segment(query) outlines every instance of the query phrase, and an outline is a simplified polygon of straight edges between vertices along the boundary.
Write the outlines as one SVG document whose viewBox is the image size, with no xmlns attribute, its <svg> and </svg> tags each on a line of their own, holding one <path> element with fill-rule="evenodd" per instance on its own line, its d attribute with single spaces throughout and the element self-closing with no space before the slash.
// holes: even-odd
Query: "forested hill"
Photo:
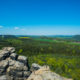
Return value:
<svg viewBox="0 0 80 80">
<path fill-rule="evenodd" d="M 77 35 L 73 36 L 73 39 L 78 40 L 80 40 L 80 35 Z"/>
<path fill-rule="evenodd" d="M 18 38 L 14 35 L 0 35 L 0 39 L 3 38 Z"/>
</svg>

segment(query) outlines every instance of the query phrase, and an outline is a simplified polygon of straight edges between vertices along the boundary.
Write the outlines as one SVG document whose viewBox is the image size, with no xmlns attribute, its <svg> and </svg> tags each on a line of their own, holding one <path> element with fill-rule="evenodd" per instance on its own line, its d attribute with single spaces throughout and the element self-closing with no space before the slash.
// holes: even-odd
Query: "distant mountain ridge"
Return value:
<svg viewBox="0 0 80 80">
<path fill-rule="evenodd" d="M 14 35 L 0 35 L 0 37 L 5 38 L 18 38 Z"/>
<path fill-rule="evenodd" d="M 0 37 L 5 38 L 12 38 L 25 37 L 29 37 L 36 38 L 45 37 L 58 38 L 66 38 L 67 39 L 68 38 L 76 40 L 80 40 L 80 35 L 0 35 Z"/>
<path fill-rule="evenodd" d="M 75 38 L 73 39 L 80 40 L 80 35 L 76 35 L 72 37 Z"/>
</svg>

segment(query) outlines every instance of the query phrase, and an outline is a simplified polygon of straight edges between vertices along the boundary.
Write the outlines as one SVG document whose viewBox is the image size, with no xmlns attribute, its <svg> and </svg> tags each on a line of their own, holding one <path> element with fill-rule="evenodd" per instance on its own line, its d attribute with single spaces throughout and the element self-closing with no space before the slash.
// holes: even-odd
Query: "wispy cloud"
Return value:
<svg viewBox="0 0 80 80">
<path fill-rule="evenodd" d="M 14 27 L 15 30 L 18 30 L 20 28 L 18 27 Z"/>
<path fill-rule="evenodd" d="M 3 28 L 3 26 L 0 26 L 0 28 Z"/>
</svg>

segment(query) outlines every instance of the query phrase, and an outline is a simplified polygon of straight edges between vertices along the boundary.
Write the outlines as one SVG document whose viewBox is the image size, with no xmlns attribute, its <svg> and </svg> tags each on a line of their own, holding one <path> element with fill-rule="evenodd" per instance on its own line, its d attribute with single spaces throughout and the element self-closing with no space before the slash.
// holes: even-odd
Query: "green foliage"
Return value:
<svg viewBox="0 0 80 80">
<path fill-rule="evenodd" d="M 40 54 L 38 55 L 29 57 L 30 62 L 33 63 L 33 62 L 37 63 L 41 65 L 49 65 L 52 71 L 53 71 L 61 75 L 66 77 L 73 78 L 75 80 L 79 80 L 80 78 L 80 63 L 79 65 L 80 61 L 80 55 L 78 58 L 77 56 L 75 57 L 76 56 L 72 57 L 73 56 L 66 57 L 66 55 L 63 56 L 63 55 L 58 56 L 58 53 L 57 55 L 53 54 L 55 55 L 51 54 L 47 54 L 46 56 L 46 54 L 42 55 L 44 54 Z"/>
<path fill-rule="evenodd" d="M 7 39 L 7 41 L 13 45 L 21 45 L 22 43 L 22 41 L 18 39 Z"/>
<path fill-rule="evenodd" d="M 18 52 L 18 54 L 21 54 L 23 51 L 23 49 L 20 49 Z"/>
<path fill-rule="evenodd" d="M 10 38 L 2 39 L 2 36 L 0 39 L 0 50 L 3 47 L 8 46 L 12 46 L 16 48 L 16 51 L 18 54 L 27 56 L 29 59 L 29 61 L 30 65 L 35 62 L 36 63 L 40 64 L 41 65 L 49 65 L 52 71 L 54 71 L 59 74 L 66 77 L 73 78 L 75 80 L 79 80 L 80 78 L 80 74 L 79 76 L 80 72 L 80 43 L 73 42 L 73 40 L 69 40 L 58 38 L 48 38 L 44 37 L 40 38 L 36 39 L 38 38 L 27 38 L 29 39 L 21 38 L 12 38 L 12 35 Z"/>
</svg>

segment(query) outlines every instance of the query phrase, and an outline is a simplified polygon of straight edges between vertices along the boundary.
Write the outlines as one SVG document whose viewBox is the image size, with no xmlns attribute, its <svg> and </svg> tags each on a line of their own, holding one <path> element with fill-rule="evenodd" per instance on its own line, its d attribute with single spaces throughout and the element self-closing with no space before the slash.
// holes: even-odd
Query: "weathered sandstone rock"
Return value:
<svg viewBox="0 0 80 80">
<path fill-rule="evenodd" d="M 8 79 L 6 80 L 23 80 L 27 78 L 27 76 L 28 78 L 31 73 L 31 71 L 29 71 L 29 69 L 28 65 L 29 67 L 28 63 L 28 59 L 24 56 L 19 56 L 15 53 L 13 52 L 15 52 L 15 48 L 13 47 L 6 47 L 1 50 L 0 51 L 0 75 L 1 75 L 5 74 L 9 76 L 7 77 Z M 2 77 L 1 78 L 2 80 Z"/>
<path fill-rule="evenodd" d="M 37 70 L 41 68 L 41 66 L 35 63 L 33 63 L 30 70 L 32 71 L 32 72 Z"/>
<path fill-rule="evenodd" d="M 17 60 L 18 55 L 16 53 L 12 53 L 10 56 L 11 59 L 13 60 Z"/>
<path fill-rule="evenodd" d="M 18 59 L 17 60 L 25 64 L 26 66 L 27 64 L 27 60 L 28 62 L 27 57 L 23 56 L 18 56 Z"/>
<path fill-rule="evenodd" d="M 10 54 L 9 51 L 0 50 L 0 61 L 3 60 L 4 60 L 8 57 L 9 57 Z"/>
<path fill-rule="evenodd" d="M 36 71 L 33 71 L 32 73 L 27 80 L 73 80 L 71 79 L 64 78 L 57 74 L 53 72 L 51 72 L 48 66 L 44 66 L 42 67 Z"/>
<path fill-rule="evenodd" d="M 15 52 L 15 48 L 13 47 L 5 47 L 1 50 L 12 52 L 11 53 Z"/>
<path fill-rule="evenodd" d="M 0 62 L 0 75 L 6 74 L 6 71 L 8 67 L 8 61 L 4 60 Z"/>
<path fill-rule="evenodd" d="M 0 75 L 0 80 L 8 80 L 8 79 L 6 75 L 2 75 L 1 77 Z"/>
</svg>

